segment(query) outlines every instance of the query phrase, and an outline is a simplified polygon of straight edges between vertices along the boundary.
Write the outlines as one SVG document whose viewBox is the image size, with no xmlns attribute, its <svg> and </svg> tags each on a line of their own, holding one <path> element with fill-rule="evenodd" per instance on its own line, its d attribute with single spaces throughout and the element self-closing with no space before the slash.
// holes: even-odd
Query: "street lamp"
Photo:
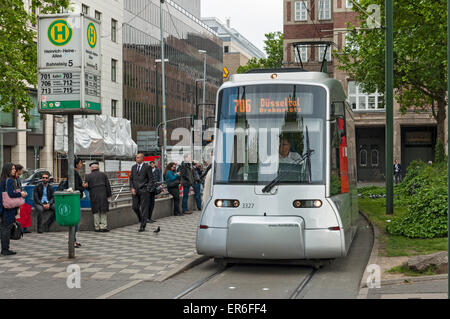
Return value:
<svg viewBox="0 0 450 319">
<path fill-rule="evenodd" d="M 207 54 L 206 56 L 207 51 L 203 50 L 198 50 L 199 53 L 204 55 L 204 63 L 203 82 L 203 91 L 202 110 L 202 126 L 206 125 L 205 124 L 205 116 L 206 90 L 206 60 Z"/>
<path fill-rule="evenodd" d="M 155 91 L 156 99 L 155 97 L 156 111 L 156 123 L 158 124 L 160 123 L 160 119 L 161 111 L 159 105 L 159 89 L 158 91 L 159 85 L 158 65 L 158 64 L 163 62 L 162 61 L 161 59 L 156 59 L 154 60 L 155 74 Z M 169 62 L 169 59 L 164 59 L 164 62 Z"/>
</svg>

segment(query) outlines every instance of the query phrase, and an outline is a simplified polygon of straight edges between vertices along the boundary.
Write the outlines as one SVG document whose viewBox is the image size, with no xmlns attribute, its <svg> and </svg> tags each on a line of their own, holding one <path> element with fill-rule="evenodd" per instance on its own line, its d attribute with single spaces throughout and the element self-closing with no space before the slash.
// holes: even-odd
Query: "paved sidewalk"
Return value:
<svg viewBox="0 0 450 319">
<path fill-rule="evenodd" d="M 139 225 L 135 225 L 113 230 L 108 233 L 84 232 L 79 232 L 76 239 L 83 244 L 81 248 L 76 249 L 76 257 L 73 261 L 68 259 L 67 232 L 60 233 L 26 234 L 22 240 L 16 241 L 11 241 L 11 249 L 19 253 L 14 256 L 0 256 L 0 298 L 22 298 L 16 293 L 8 295 L 7 291 L 12 288 L 10 282 L 20 284 L 20 279 L 24 279 L 23 283 L 30 282 L 40 283 L 43 293 L 42 297 L 45 298 L 46 284 L 59 280 L 64 285 L 69 273 L 66 272 L 68 265 L 75 264 L 80 266 L 83 283 L 95 281 L 111 281 L 132 282 L 137 280 L 160 281 L 174 273 L 177 269 L 198 258 L 195 247 L 197 225 L 201 212 L 195 212 L 191 215 L 177 216 L 160 219 L 155 224 L 147 224 L 147 230 L 143 233 L 138 233 Z M 158 234 L 152 233 L 158 226 L 162 229 Z"/>
<path fill-rule="evenodd" d="M 391 282 L 382 283 L 381 287 L 379 288 L 368 289 L 367 294 L 367 299 L 448 299 L 447 295 L 448 285 L 447 276 L 443 275 L 437 276 L 426 276 L 414 278 L 403 279 L 403 281 Z"/>
</svg>

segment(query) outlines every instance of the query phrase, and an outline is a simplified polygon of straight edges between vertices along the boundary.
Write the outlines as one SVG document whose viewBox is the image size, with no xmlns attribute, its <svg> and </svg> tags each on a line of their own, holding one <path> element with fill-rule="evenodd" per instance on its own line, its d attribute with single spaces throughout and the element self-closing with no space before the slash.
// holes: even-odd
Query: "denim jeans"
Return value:
<svg viewBox="0 0 450 319">
<path fill-rule="evenodd" d="M 195 184 L 193 186 L 195 194 L 195 198 L 198 211 L 202 209 L 201 190 L 201 184 L 199 183 Z"/>
<path fill-rule="evenodd" d="M 183 190 L 182 207 L 182 213 L 188 211 L 188 203 L 190 187 L 192 185 L 183 185 Z"/>
</svg>

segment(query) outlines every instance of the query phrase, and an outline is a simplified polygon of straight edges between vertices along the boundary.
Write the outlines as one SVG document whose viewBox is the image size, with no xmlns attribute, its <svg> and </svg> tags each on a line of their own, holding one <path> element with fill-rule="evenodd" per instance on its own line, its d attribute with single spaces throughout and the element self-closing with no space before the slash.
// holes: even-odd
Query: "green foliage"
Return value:
<svg viewBox="0 0 450 319">
<path fill-rule="evenodd" d="M 447 202 L 448 198 L 447 177 L 447 170 L 446 163 L 440 163 L 429 165 L 422 162 L 415 161 L 410 165 L 406 176 L 398 190 L 404 199 L 408 204 L 408 214 L 399 218 L 395 218 L 385 227 L 390 234 L 405 236 L 411 238 L 434 238 L 447 236 L 448 221 L 447 216 Z"/>
<path fill-rule="evenodd" d="M 28 94 L 28 86 L 36 87 L 37 83 L 37 77 L 36 73 L 37 65 L 37 48 L 35 42 L 36 32 L 29 27 L 37 23 L 35 11 L 38 7 L 40 14 L 57 13 L 61 7 L 67 8 L 69 5 L 69 0 L 45 0 L 47 1 L 35 0 L 31 1 L 32 8 L 28 12 L 23 4 L 30 1 L 16 0 L 1 0 L 0 5 L 0 102 L 1 111 L 8 112 L 18 109 L 24 119 L 27 121 L 31 118 L 28 113 L 34 106 Z"/>
<path fill-rule="evenodd" d="M 256 59 L 258 58 L 253 58 L 248 61 L 247 65 L 241 66 L 237 69 L 237 73 L 241 74 L 253 69 L 276 68 L 281 68 L 283 59 L 283 51 L 284 33 L 280 32 L 271 33 L 265 34 L 266 37 L 264 50 L 265 50 L 268 58 L 264 58 Z"/>
<path fill-rule="evenodd" d="M 362 195 L 364 197 L 368 197 L 372 195 L 381 195 L 386 194 L 386 190 L 385 187 L 369 186 L 365 187 L 363 187 L 358 189 L 358 193 Z"/>
<path fill-rule="evenodd" d="M 331 176 L 330 191 L 330 192 L 332 196 L 334 195 L 341 194 L 341 178 L 337 173 L 333 174 L 332 172 Z"/>
<path fill-rule="evenodd" d="M 389 273 L 401 273 L 407 276 L 425 276 L 436 275 L 439 273 L 439 269 L 434 265 L 431 265 L 424 270 L 422 271 L 415 271 L 411 269 L 406 265 L 400 265 L 402 266 L 398 266 L 394 267 L 387 271 Z"/>
<path fill-rule="evenodd" d="M 438 140 L 444 143 L 444 123 L 445 119 L 447 80 L 447 43 L 446 39 L 447 15 L 447 3 L 443 1 L 423 1 L 395 0 L 394 5 L 394 86 L 396 93 L 396 98 L 400 105 L 403 113 L 408 109 L 425 110 L 432 105 L 432 113 L 438 124 Z M 346 39 L 346 45 L 340 53 L 335 55 L 338 62 L 338 68 L 348 73 L 350 77 L 359 83 L 366 92 L 373 92 L 377 89 L 383 93 L 385 85 L 385 27 L 372 29 L 368 28 L 366 13 L 361 11 L 356 5 L 352 9 L 360 14 L 356 25 L 347 24 L 349 35 Z M 366 12 L 369 5 L 379 5 L 381 9 L 382 25 L 385 26 L 384 0 L 360 0 L 359 4 Z"/>
</svg>

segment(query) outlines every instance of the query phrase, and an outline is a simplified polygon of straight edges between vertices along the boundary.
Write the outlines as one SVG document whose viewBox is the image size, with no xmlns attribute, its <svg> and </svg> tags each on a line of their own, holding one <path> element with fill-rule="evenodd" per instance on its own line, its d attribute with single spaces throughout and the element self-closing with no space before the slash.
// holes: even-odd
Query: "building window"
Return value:
<svg viewBox="0 0 450 319">
<path fill-rule="evenodd" d="M 360 166 L 365 167 L 367 166 L 367 150 L 363 149 L 361 149 L 360 154 Z"/>
<path fill-rule="evenodd" d="M 296 1 L 295 4 L 295 21 L 307 21 L 307 17 L 308 13 L 307 8 L 307 1 Z"/>
<path fill-rule="evenodd" d="M 117 41 L 117 21 L 113 19 L 111 21 L 111 41 L 116 43 Z"/>
<path fill-rule="evenodd" d="M 113 117 L 117 117 L 117 102 L 119 101 L 115 100 L 112 100 L 111 103 L 111 116 Z"/>
<path fill-rule="evenodd" d="M 30 120 L 27 124 L 27 129 L 31 129 L 31 132 L 37 134 L 44 134 L 44 122 L 43 117 L 44 116 L 39 113 L 37 97 L 36 93 L 32 93 L 31 92 L 30 97 L 32 101 L 35 106 L 31 111 L 30 109 Z"/>
<path fill-rule="evenodd" d="M 7 112 L 0 111 L 0 125 L 6 127 L 14 127 L 15 125 L 15 113 L 13 110 L 11 113 Z"/>
<path fill-rule="evenodd" d="M 117 60 L 113 59 L 111 61 L 111 80 L 112 82 L 116 82 L 117 80 Z"/>
<path fill-rule="evenodd" d="M 319 20 L 327 20 L 331 19 L 331 0 L 319 0 Z"/>
<path fill-rule="evenodd" d="M 300 53 L 301 60 L 303 63 L 308 62 L 308 48 L 306 45 L 302 45 L 297 48 L 294 48 L 295 55 L 294 56 L 295 63 L 300 63 L 299 55 L 299 51 Z"/>
<path fill-rule="evenodd" d="M 102 13 L 98 11 L 95 11 L 95 19 L 99 20 L 100 21 L 101 21 Z"/>
<path fill-rule="evenodd" d="M 374 149 L 370 152 L 372 153 L 371 156 L 371 161 L 372 167 L 378 167 L 379 165 L 379 154 L 378 150 Z"/>
<path fill-rule="evenodd" d="M 89 6 L 82 4 L 82 13 L 86 15 L 89 15 Z"/>
<path fill-rule="evenodd" d="M 345 35 L 345 41 L 344 46 L 347 46 L 351 49 L 349 50 L 356 51 L 354 50 L 359 51 L 359 47 L 358 46 L 356 43 L 350 43 L 350 41 L 348 39 L 350 36 L 351 35 L 350 32 L 346 32 Z"/>
<path fill-rule="evenodd" d="M 326 48 L 327 50 L 325 57 L 328 62 L 329 62 L 332 60 L 332 56 L 331 51 L 332 50 L 331 46 L 327 47 L 326 45 L 322 46 L 319 46 L 318 49 L 318 61 L 321 62 L 322 62 L 324 57 L 325 51 Z"/>
<path fill-rule="evenodd" d="M 353 2 L 357 2 L 358 4 L 359 0 L 346 0 L 346 8 L 353 8 Z"/>
<path fill-rule="evenodd" d="M 384 100 L 384 96 L 377 91 L 374 93 L 369 94 L 365 93 L 359 85 L 354 81 L 348 81 L 348 99 L 351 106 L 353 110 L 384 110 L 385 108 Z"/>
<path fill-rule="evenodd" d="M 224 53 L 229 53 L 229 46 L 224 46 Z"/>
</svg>

